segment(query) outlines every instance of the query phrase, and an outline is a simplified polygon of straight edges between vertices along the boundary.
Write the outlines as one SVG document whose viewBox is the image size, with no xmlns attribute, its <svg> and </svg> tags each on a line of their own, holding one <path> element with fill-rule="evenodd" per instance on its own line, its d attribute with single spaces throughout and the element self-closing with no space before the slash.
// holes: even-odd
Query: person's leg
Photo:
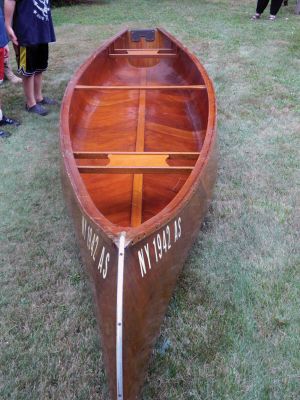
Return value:
<svg viewBox="0 0 300 400">
<path fill-rule="evenodd" d="M 271 1 L 270 14 L 272 16 L 276 16 L 282 4 L 283 0 L 273 0 Z"/>
<path fill-rule="evenodd" d="M 23 87 L 26 103 L 25 107 L 28 112 L 37 114 L 43 116 L 47 115 L 48 111 L 43 107 L 39 104 L 37 104 L 35 96 L 35 75 L 37 70 L 36 63 L 36 55 L 37 51 L 36 46 L 29 46 L 25 47 L 21 46 L 14 46 L 18 65 L 18 71 L 22 76 Z"/>
<path fill-rule="evenodd" d="M 56 105 L 57 103 L 57 101 L 48 97 L 43 96 L 42 91 L 43 81 L 43 77 L 42 72 L 40 72 L 35 74 L 34 87 L 34 91 L 36 103 L 42 105 Z"/>
<path fill-rule="evenodd" d="M 35 102 L 38 103 L 42 101 L 43 100 L 42 89 L 42 73 L 36 73 L 34 77 L 34 94 Z"/>
<path fill-rule="evenodd" d="M 8 132 L 4 130 L 3 131 L 0 127 L 0 138 L 6 138 L 10 136 L 12 135 Z M 3 115 L 1 107 L 1 100 L 0 102 L 0 120 L 2 120 Z"/>
<path fill-rule="evenodd" d="M 11 133 L 7 131 L 2 129 L 2 126 L 8 125 L 12 126 L 16 126 L 16 127 L 20 125 L 19 121 L 15 120 L 5 116 L 3 113 L 1 105 L 1 100 L 0 102 L 0 138 L 6 138 L 12 135 L 11 134 Z"/>
<path fill-rule="evenodd" d="M 256 13 L 258 14 L 262 14 L 267 6 L 269 2 L 269 0 L 258 0 L 257 4 Z"/>
<path fill-rule="evenodd" d="M 41 44 L 37 46 L 36 63 L 35 87 L 35 97 L 37 104 L 49 106 L 47 105 L 55 105 L 57 104 L 56 100 L 43 96 L 42 92 L 43 92 L 42 88 L 43 80 L 43 72 L 47 70 L 48 66 L 49 47 L 48 44 Z"/>
<path fill-rule="evenodd" d="M 46 109 L 41 105 L 37 103 L 36 98 L 36 93 L 41 93 L 41 89 L 42 81 L 41 73 L 40 73 L 29 76 L 31 77 L 23 76 L 23 84 L 24 92 L 26 100 L 26 109 L 28 112 L 37 114 L 43 116 L 47 115 L 48 113 L 47 109 Z"/>
<path fill-rule="evenodd" d="M 18 71 L 22 76 L 23 89 L 25 97 L 26 105 L 27 108 L 33 107 L 36 103 L 34 93 L 34 67 L 32 62 L 31 47 L 17 46 L 14 45 L 18 67 Z"/>
<path fill-rule="evenodd" d="M 35 95 L 35 75 L 28 76 L 24 76 L 24 74 L 22 77 L 24 93 L 26 101 L 26 104 L 27 108 L 31 108 L 32 107 L 36 104 Z"/>
<path fill-rule="evenodd" d="M 4 49 L 5 49 L 4 60 L 4 72 L 5 78 L 12 82 L 13 83 L 21 83 L 22 81 L 22 79 L 18 77 L 13 73 L 10 62 L 10 54 L 9 47 L 7 44 Z"/>
</svg>

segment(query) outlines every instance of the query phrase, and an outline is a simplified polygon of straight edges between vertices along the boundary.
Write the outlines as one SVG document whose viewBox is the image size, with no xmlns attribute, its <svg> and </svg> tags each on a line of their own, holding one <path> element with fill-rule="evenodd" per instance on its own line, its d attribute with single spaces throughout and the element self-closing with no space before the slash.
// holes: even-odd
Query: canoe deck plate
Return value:
<svg viewBox="0 0 300 400">
<path fill-rule="evenodd" d="M 134 42 L 139 42 L 142 37 L 144 37 L 146 41 L 150 42 L 155 40 L 155 30 L 151 29 L 146 30 L 144 29 L 140 30 L 133 30 L 129 33 L 131 33 L 131 40 Z"/>
</svg>

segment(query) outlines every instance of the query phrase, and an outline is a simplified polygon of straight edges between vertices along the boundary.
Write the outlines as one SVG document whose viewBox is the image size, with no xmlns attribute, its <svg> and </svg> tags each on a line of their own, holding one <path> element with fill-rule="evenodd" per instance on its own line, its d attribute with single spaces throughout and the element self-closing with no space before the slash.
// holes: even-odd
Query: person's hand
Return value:
<svg viewBox="0 0 300 400">
<path fill-rule="evenodd" d="M 18 46 L 18 41 L 14 31 L 11 26 L 6 26 L 7 33 L 9 37 L 13 44 L 16 44 L 14 45 Z"/>
</svg>

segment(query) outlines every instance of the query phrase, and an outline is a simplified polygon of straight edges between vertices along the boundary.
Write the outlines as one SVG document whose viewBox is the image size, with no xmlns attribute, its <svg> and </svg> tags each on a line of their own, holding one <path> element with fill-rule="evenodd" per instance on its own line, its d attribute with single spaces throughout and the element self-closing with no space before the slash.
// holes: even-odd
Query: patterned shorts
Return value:
<svg viewBox="0 0 300 400">
<path fill-rule="evenodd" d="M 49 48 L 48 44 L 37 44 L 39 45 L 27 46 L 14 46 L 15 50 L 18 68 L 18 72 L 24 76 L 31 76 L 37 73 L 40 73 L 46 70 L 48 66 L 48 58 Z"/>
</svg>

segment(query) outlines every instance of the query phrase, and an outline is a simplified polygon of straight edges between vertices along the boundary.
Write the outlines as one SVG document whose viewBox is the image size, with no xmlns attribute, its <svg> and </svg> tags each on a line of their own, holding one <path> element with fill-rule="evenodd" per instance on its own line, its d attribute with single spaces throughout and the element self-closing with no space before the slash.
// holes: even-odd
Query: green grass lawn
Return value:
<svg viewBox="0 0 300 400">
<path fill-rule="evenodd" d="M 294 1 L 280 11 L 276 23 L 263 20 L 255 22 L 249 20 L 255 9 L 255 0 L 190 0 L 180 1 L 113 0 L 53 10 L 58 43 L 51 45 L 50 69 L 45 76 L 45 93 L 61 100 L 67 83 L 76 68 L 101 42 L 125 27 L 144 27 L 163 26 L 178 38 L 200 58 L 214 82 L 218 101 L 218 127 L 220 154 L 219 171 L 214 200 L 203 228 L 191 252 L 171 303 L 151 363 L 141 398 L 145 400 L 257 400 L 278 399 L 295 400 L 300 398 L 300 268 L 299 245 L 300 218 L 299 214 L 300 84 L 300 16 L 294 15 Z M 22 120 L 22 126 L 11 130 L 12 138 L 0 141 L 0 257 L 1 263 L 0 398 L 19 400 L 77 400 L 108 399 L 108 395 L 90 288 L 82 266 L 71 223 L 63 201 L 59 173 L 58 106 L 45 119 L 26 114 L 21 89 L 6 83 L 0 88 L 4 112 Z"/>
</svg>

